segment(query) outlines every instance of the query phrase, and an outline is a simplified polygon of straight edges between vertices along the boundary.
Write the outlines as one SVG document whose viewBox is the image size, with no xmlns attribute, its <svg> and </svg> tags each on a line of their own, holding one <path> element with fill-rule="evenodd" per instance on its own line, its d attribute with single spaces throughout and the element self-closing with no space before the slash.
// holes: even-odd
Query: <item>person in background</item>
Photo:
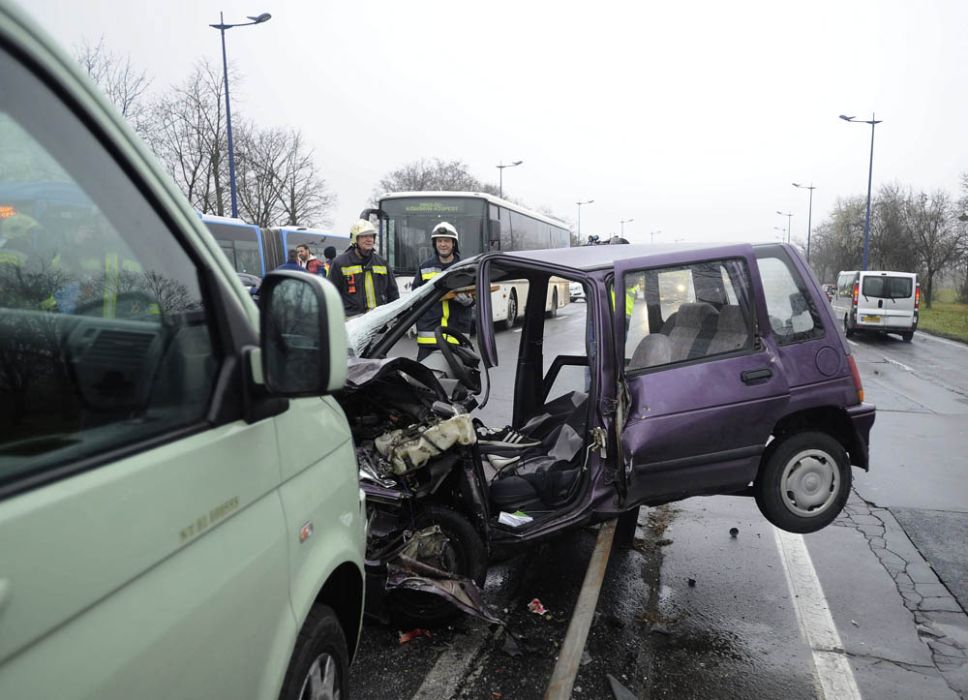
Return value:
<svg viewBox="0 0 968 700">
<path fill-rule="evenodd" d="M 330 270 L 332 265 L 333 260 L 336 256 L 337 252 L 335 246 L 327 246 L 324 250 L 324 260 L 325 274 L 328 276 Z"/>
<path fill-rule="evenodd" d="M 299 244 L 296 248 L 299 260 L 299 264 L 308 272 L 312 274 L 316 274 L 325 276 L 327 272 L 323 262 L 313 254 L 308 245 L 304 244 Z"/>
<path fill-rule="evenodd" d="M 286 262 L 274 269 L 281 270 L 292 270 L 305 271 L 305 270 L 299 261 L 299 255 L 296 249 L 290 249 L 288 252 L 288 257 Z"/>
<path fill-rule="evenodd" d="M 472 321 L 471 307 L 474 297 L 466 293 L 453 296 L 447 295 L 437 304 L 430 307 L 416 322 L 418 350 L 417 361 L 421 361 L 437 349 L 437 345 L 435 332 L 438 326 L 451 328 L 465 335 L 471 333 Z M 447 222 L 441 222 L 435 226 L 431 234 L 431 240 L 435 255 L 419 264 L 418 269 L 411 288 L 415 290 L 421 285 L 431 280 L 460 260 L 457 229 Z M 445 336 L 448 342 L 457 343 L 455 339 Z"/>
<path fill-rule="evenodd" d="M 361 219 L 354 224 L 350 232 L 351 245 L 345 252 L 334 259 L 327 278 L 339 289 L 343 302 L 347 318 L 371 311 L 378 306 L 399 299 L 399 292 L 394 275 L 383 258 L 374 252 L 377 231 L 371 222 Z"/>
</svg>

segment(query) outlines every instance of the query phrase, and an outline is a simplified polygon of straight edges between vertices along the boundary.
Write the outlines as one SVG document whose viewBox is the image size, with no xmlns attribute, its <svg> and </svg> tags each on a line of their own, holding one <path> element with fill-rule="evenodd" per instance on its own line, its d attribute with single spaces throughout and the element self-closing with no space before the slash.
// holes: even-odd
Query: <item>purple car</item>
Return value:
<svg viewBox="0 0 968 700">
<path fill-rule="evenodd" d="M 547 537 L 569 528 L 634 512 L 641 505 L 656 505 L 697 495 L 738 494 L 754 497 L 763 515 L 780 529 L 807 534 L 827 526 L 842 511 L 851 487 L 851 465 L 868 469 L 868 440 L 876 409 L 865 402 L 856 363 L 817 280 L 791 245 L 695 247 L 614 246 L 488 254 L 459 263 L 410 296 L 350 321 L 347 328 L 355 355 L 342 401 L 353 428 L 371 517 L 370 554 L 390 592 L 390 613 L 405 621 L 439 622 L 447 618 L 447 606 L 474 607 L 439 579 L 445 571 L 463 581 L 483 581 L 489 552 Z M 421 365 L 400 355 L 400 342 L 422 312 L 455 291 L 476 291 L 477 348 L 462 334 L 439 327 L 437 351 Z M 491 308 L 492 283 L 523 284 L 523 322 L 513 357 L 499 357 Z M 481 375 L 495 375 L 500 365 L 514 368 L 513 400 L 506 408 L 506 421 L 479 421 L 491 391 Z M 582 285 L 587 304 L 565 306 L 558 319 L 546 319 L 544 302 L 552 276 Z M 562 317 L 584 318 L 584 332 L 561 333 Z"/>
</svg>

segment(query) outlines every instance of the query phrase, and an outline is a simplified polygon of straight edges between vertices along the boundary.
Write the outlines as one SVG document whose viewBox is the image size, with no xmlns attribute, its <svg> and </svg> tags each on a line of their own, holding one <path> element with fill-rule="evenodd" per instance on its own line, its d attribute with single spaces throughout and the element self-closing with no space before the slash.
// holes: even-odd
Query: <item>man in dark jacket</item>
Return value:
<svg viewBox="0 0 968 700">
<path fill-rule="evenodd" d="M 383 258 L 374 252 L 376 234 L 376 230 L 370 222 L 361 219 L 351 228 L 350 235 L 351 244 L 348 250 L 334 259 L 329 271 L 328 278 L 340 292 L 347 317 L 357 316 L 400 297 L 393 273 Z"/>
<path fill-rule="evenodd" d="M 473 297 L 468 294 L 459 294 L 452 296 L 448 294 L 439 302 L 426 311 L 416 322 L 418 348 L 417 361 L 421 361 L 437 349 L 435 330 L 440 326 L 451 328 L 466 335 L 470 333 L 472 325 L 471 307 L 473 303 Z M 460 260 L 457 230 L 448 222 L 441 222 L 432 230 L 431 239 L 436 254 L 419 265 L 411 288 L 415 290 L 422 284 L 431 280 Z M 445 335 L 449 342 L 457 344 L 455 339 Z"/>
<path fill-rule="evenodd" d="M 291 248 L 288 252 L 288 257 L 286 262 L 278 266 L 274 269 L 281 270 L 305 271 L 303 267 L 299 263 L 299 259 L 297 250 Z"/>
</svg>

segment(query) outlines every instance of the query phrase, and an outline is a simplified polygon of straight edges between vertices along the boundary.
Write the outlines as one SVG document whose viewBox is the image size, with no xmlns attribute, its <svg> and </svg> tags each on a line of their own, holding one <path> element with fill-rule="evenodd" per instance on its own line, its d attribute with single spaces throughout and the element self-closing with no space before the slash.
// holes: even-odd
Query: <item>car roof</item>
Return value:
<svg viewBox="0 0 968 700">
<path fill-rule="evenodd" d="M 730 254 L 735 254 L 737 244 L 711 243 L 649 245 L 645 244 L 592 245 L 555 249 L 519 251 L 503 253 L 509 256 L 524 258 L 586 271 L 612 268 L 616 261 L 635 258 L 653 258 L 657 259 L 673 255 L 696 253 L 715 257 L 718 251 Z"/>
</svg>

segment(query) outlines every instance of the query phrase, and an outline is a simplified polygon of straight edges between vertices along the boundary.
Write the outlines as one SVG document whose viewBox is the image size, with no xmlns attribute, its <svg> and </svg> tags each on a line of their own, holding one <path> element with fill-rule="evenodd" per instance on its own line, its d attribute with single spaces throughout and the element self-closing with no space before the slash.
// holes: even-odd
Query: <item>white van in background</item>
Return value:
<svg viewBox="0 0 968 700">
<path fill-rule="evenodd" d="M 888 271 L 841 271 L 838 275 L 837 286 L 832 302 L 833 308 L 843 321 L 845 333 L 848 337 L 858 330 L 883 333 L 898 333 L 905 342 L 910 342 L 918 325 L 920 290 L 916 273 Z"/>
</svg>

